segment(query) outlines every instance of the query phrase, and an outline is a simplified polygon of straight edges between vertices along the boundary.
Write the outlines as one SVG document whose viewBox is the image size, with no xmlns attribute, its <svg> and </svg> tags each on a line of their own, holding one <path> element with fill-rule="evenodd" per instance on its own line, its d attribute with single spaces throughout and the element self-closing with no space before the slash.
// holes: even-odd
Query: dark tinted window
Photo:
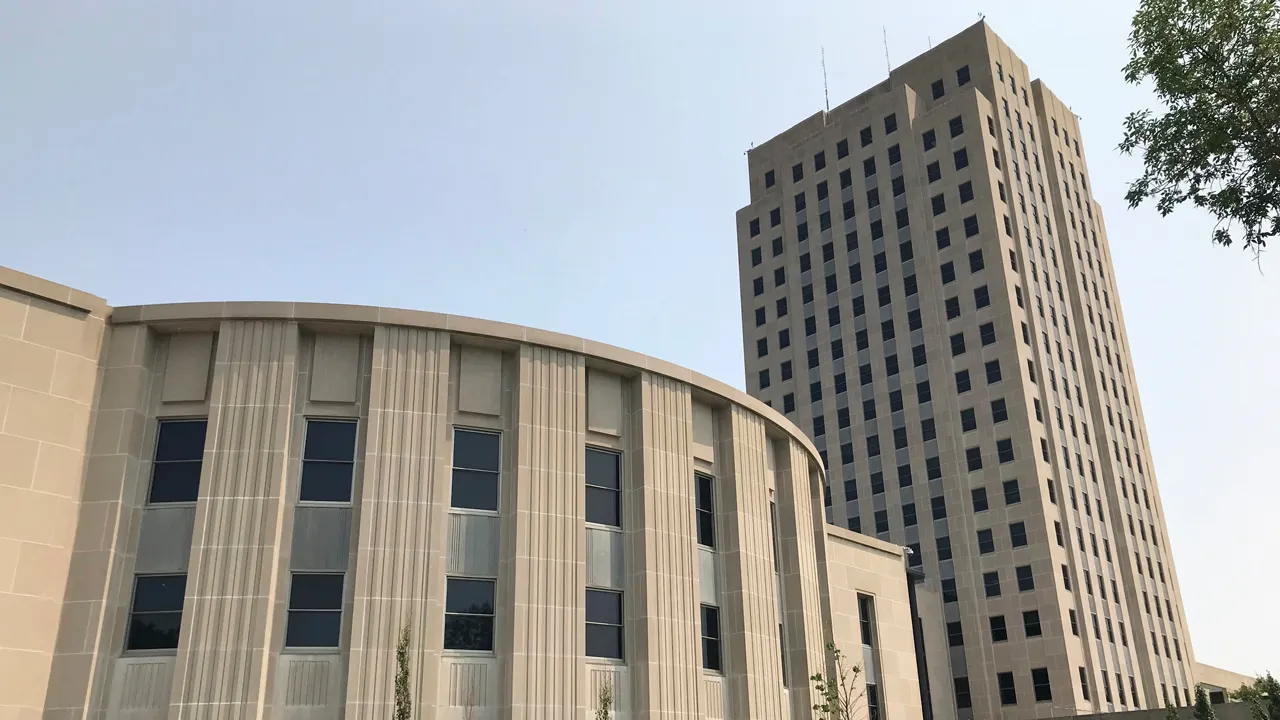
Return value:
<svg viewBox="0 0 1280 720">
<path fill-rule="evenodd" d="M 718 608 L 707 605 L 701 605 L 701 632 L 703 668 L 718 671 L 722 669 L 721 656 L 721 638 Z"/>
<path fill-rule="evenodd" d="M 977 537 L 980 554 L 987 554 L 995 551 L 994 539 L 992 530 L 988 529 L 982 529 L 977 531 Z"/>
<path fill-rule="evenodd" d="M 695 474 L 698 541 L 703 546 L 715 548 L 715 514 L 714 491 L 714 480 L 711 476 L 700 474 Z"/>
<path fill-rule="evenodd" d="M 1003 486 L 1003 490 L 1006 504 L 1015 504 L 1020 502 L 1020 490 L 1018 482 L 1015 478 L 1010 480 L 1004 481 Z"/>
<path fill-rule="evenodd" d="M 293 573 L 289 601 L 285 643 L 286 647 L 339 647 L 341 625 L 344 574 Z"/>
<path fill-rule="evenodd" d="M 986 511 L 989 507 L 986 489 L 981 487 L 972 489 L 971 493 L 972 499 L 973 509 L 974 513 Z"/>
<path fill-rule="evenodd" d="M 995 642 L 1002 642 L 1008 639 L 1006 622 L 1003 615 L 989 617 L 989 623 L 992 641 Z"/>
<path fill-rule="evenodd" d="M 1028 543 L 1025 522 L 1016 522 L 1010 524 L 1010 538 L 1012 547 L 1025 547 Z"/>
<path fill-rule="evenodd" d="M 498 511 L 500 450 L 500 434 L 456 428 L 454 434 L 454 459 L 453 464 L 451 506 L 458 508 Z"/>
<path fill-rule="evenodd" d="M 494 595 L 495 580 L 457 578 L 447 578 L 444 638 L 444 649 L 493 651 Z"/>
<path fill-rule="evenodd" d="M 586 616 L 586 655 L 592 657 L 601 657 L 621 659 L 623 655 L 623 631 L 622 594 L 618 592 L 590 589 L 586 590 L 585 612 Z"/>
<path fill-rule="evenodd" d="M 983 573 L 983 582 L 986 597 L 997 597 L 1001 595 L 1001 591 L 998 573 L 997 571 L 993 571 Z"/>
<path fill-rule="evenodd" d="M 207 426 L 207 420 L 175 420 L 161 421 L 159 425 L 149 503 L 195 502 L 198 496 L 200 473 Z"/>
<path fill-rule="evenodd" d="M 303 457 L 299 501 L 350 502 L 351 498 L 357 426 L 356 422 L 307 419 L 306 436 Z"/>
<path fill-rule="evenodd" d="M 1026 565 L 1015 568 L 1018 585 L 1020 591 L 1029 591 L 1034 589 L 1034 583 L 1031 566 Z"/>
<path fill-rule="evenodd" d="M 125 650 L 145 650 L 176 649 L 178 645 L 186 580 L 186 574 L 169 575 L 141 575 L 136 578 Z"/>
<path fill-rule="evenodd" d="M 1002 705 L 1015 705 L 1017 702 L 1013 673 L 1009 672 L 1000 672 L 997 676 L 1001 702 Z"/>
<path fill-rule="evenodd" d="M 1049 674 L 1047 668 L 1036 668 L 1031 670 L 1035 698 L 1036 702 L 1047 702 L 1052 701 L 1051 685 L 1049 679 Z M 1120 686 L 1121 693 L 1123 693 L 1123 686 Z"/>
<path fill-rule="evenodd" d="M 1042 630 L 1038 610 L 1023 611 L 1024 629 L 1027 637 L 1034 637 L 1042 635 Z"/>
<path fill-rule="evenodd" d="M 586 449 L 586 491 L 585 510 L 587 522 L 620 527 L 620 459 L 617 453 L 590 448 Z M 768 379 L 767 374 L 762 376 L 763 383 L 767 385 Z"/>
<path fill-rule="evenodd" d="M 959 709 L 968 709 L 972 707 L 969 682 L 967 677 L 956 677 L 954 681 L 956 707 Z"/>
</svg>

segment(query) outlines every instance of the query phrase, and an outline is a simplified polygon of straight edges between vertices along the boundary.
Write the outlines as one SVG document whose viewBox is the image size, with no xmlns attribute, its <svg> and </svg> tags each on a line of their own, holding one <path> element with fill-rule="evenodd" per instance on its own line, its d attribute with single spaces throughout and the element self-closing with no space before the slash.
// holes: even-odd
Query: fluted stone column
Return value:
<svg viewBox="0 0 1280 720">
<path fill-rule="evenodd" d="M 810 677 L 816 673 L 826 673 L 825 643 L 821 612 L 821 588 L 819 575 L 821 546 L 816 541 L 824 520 L 815 516 L 814 495 L 809 469 L 809 456 L 803 445 L 789 438 L 780 444 L 779 465 L 775 474 L 776 498 L 784 616 L 787 640 L 787 686 L 790 691 L 791 717 L 795 720 L 806 720 L 813 716 Z"/>
<path fill-rule="evenodd" d="M 632 453 L 632 470 L 636 475 L 635 490 L 626 498 L 629 590 L 627 634 L 634 644 L 633 662 L 633 717 L 637 720 L 689 720 L 705 718 L 703 704 L 694 497 L 692 442 L 692 400 L 689 385 L 665 377 L 644 372 L 637 382 L 639 397 L 638 450 Z"/>
<path fill-rule="evenodd" d="M 785 715 L 786 702 L 782 684 L 772 552 L 770 512 L 766 474 L 767 440 L 764 422 L 759 416 L 736 405 L 720 412 L 721 431 L 717 451 L 721 507 L 717 515 L 723 526 L 720 538 L 725 570 L 722 621 L 724 645 L 724 669 L 730 717 L 758 720 L 781 720 Z"/>
<path fill-rule="evenodd" d="M 504 716 L 516 720 L 586 718 L 585 611 L 584 445 L 586 421 L 585 362 L 580 354 L 523 344 L 519 357 L 518 425 L 516 433 L 517 465 L 514 489 L 514 503 L 507 543 L 501 557 L 500 613 L 511 619 L 502 626 L 510 634 L 498 639 L 498 654 L 509 659 L 504 669 Z"/>
<path fill-rule="evenodd" d="M 355 574 L 355 590 L 345 712 L 347 720 L 391 718 L 394 705 L 395 650 L 401 628 L 408 623 L 412 636 L 410 650 L 412 695 L 420 699 L 414 710 L 419 718 L 436 718 L 445 592 L 445 533 L 450 482 L 448 400 L 449 334 L 394 326 L 375 327 L 369 417 Z"/>
<path fill-rule="evenodd" d="M 224 321 L 221 326 L 215 364 L 204 468 L 197 507 L 183 624 L 174 679 L 170 717 L 179 720 L 239 720 L 269 715 L 268 679 L 276 597 L 283 512 L 298 338 L 297 324 L 285 321 Z"/>
</svg>

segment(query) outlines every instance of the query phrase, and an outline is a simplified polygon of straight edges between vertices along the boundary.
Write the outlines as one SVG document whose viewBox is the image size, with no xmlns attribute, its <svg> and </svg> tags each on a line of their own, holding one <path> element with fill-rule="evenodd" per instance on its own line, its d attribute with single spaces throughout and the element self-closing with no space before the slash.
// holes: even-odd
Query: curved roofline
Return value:
<svg viewBox="0 0 1280 720">
<path fill-rule="evenodd" d="M 822 469 L 821 457 L 809 437 L 782 414 L 750 395 L 721 381 L 666 361 L 611 345 L 569 335 L 503 322 L 425 311 L 342 304 L 274 302 L 239 302 L 232 301 L 158 304 L 118 307 L 111 309 L 109 323 L 115 325 L 160 323 L 165 324 L 233 319 L 285 320 L 311 322 L 396 325 L 538 345 L 577 353 L 609 362 L 655 373 L 686 383 L 698 389 L 751 410 L 803 445 L 817 466 Z"/>
</svg>

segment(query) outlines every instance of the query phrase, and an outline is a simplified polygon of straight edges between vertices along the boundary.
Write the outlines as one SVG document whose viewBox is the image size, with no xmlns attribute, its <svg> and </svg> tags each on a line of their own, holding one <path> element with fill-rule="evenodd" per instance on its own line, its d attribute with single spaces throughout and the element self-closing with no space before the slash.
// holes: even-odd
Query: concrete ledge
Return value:
<svg viewBox="0 0 1280 720">
<path fill-rule="evenodd" d="M 105 300 L 87 293 L 9 268 L 0 267 L 0 286 L 10 289 L 23 294 L 68 307 L 93 315 L 104 316 L 109 308 Z"/>
<path fill-rule="evenodd" d="M 905 557 L 905 550 L 902 546 L 880 540 L 874 537 L 854 532 L 832 524 L 826 524 L 825 529 L 828 536 L 836 538 L 876 551 L 899 558 Z"/>
</svg>

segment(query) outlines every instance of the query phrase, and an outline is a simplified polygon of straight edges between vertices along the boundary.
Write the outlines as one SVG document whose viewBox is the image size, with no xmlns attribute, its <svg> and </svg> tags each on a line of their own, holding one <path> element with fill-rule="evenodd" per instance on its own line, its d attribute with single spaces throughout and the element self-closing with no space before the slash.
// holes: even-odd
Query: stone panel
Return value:
<svg viewBox="0 0 1280 720">
<path fill-rule="evenodd" d="M 515 543 L 503 557 L 502 569 L 509 588 L 500 600 L 500 608 L 511 612 L 508 688 L 502 704 L 509 705 L 512 720 L 561 718 L 585 713 L 586 688 L 584 663 L 586 555 L 584 525 L 584 454 L 586 419 L 586 374 L 583 356 L 538 346 L 524 345 L 519 356 L 518 428 L 516 435 L 517 467 L 511 520 Z M 499 642 L 500 654 L 506 642 Z"/>
<path fill-rule="evenodd" d="M 813 717 L 809 678 L 814 674 L 825 671 L 825 642 L 822 624 L 821 581 L 819 574 L 819 561 L 825 550 L 823 520 L 817 512 L 816 493 L 809 467 L 809 455 L 801 445 L 792 440 L 778 441 L 776 484 L 776 505 L 781 565 L 780 575 L 784 597 L 782 601 L 788 648 L 786 687 L 790 690 L 792 719 L 799 720 Z"/>
<path fill-rule="evenodd" d="M 636 384 L 639 402 L 633 404 L 639 414 L 633 462 L 634 476 L 643 479 L 628 490 L 625 500 L 631 597 L 627 610 L 627 624 L 636 649 L 632 657 L 632 696 L 634 717 L 649 720 L 690 720 L 710 717 L 704 696 L 700 643 L 699 577 L 694 514 L 693 437 L 693 404 L 689 385 L 663 376 L 643 372 Z"/>
<path fill-rule="evenodd" d="M 449 490 L 447 417 L 449 337 L 444 333 L 392 326 L 379 326 L 375 329 L 369 417 L 359 529 L 345 714 L 349 720 L 391 717 L 394 705 L 393 684 L 395 647 L 402 626 L 410 627 L 411 686 L 417 698 L 436 698 L 439 685 L 445 573 L 446 508 Z M 427 717 L 431 704 L 418 710 Z"/>
<path fill-rule="evenodd" d="M 780 720 L 787 714 L 779 659 L 780 647 L 766 475 L 767 439 L 763 420 L 755 414 L 735 406 L 720 413 L 719 422 L 717 501 L 722 503 L 716 519 L 723 525 L 718 537 L 726 582 L 721 592 L 725 680 L 730 716 L 765 720 Z"/>
<path fill-rule="evenodd" d="M 179 717 L 228 719 L 256 717 L 268 701 L 268 671 L 279 575 L 287 460 L 296 374 L 298 328 L 292 322 L 231 320 L 222 322 L 215 365 L 209 423 L 193 541 L 182 631 L 175 670 L 172 700 Z"/>
</svg>

